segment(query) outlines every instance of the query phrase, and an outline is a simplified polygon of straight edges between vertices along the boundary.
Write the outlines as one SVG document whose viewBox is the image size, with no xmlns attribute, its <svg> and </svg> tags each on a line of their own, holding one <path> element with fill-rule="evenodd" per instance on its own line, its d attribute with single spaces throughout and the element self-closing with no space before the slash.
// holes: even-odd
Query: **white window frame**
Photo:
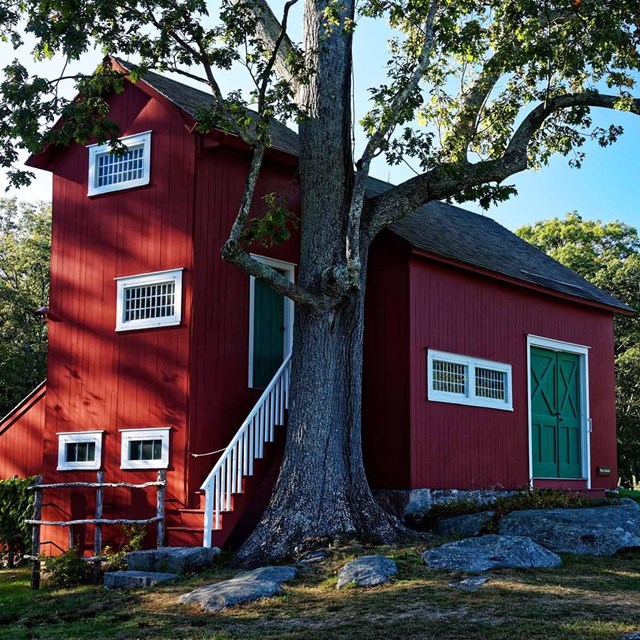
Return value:
<svg viewBox="0 0 640 640">
<path fill-rule="evenodd" d="M 255 284 L 255 277 L 250 275 L 249 292 L 249 350 L 248 373 L 248 387 L 253 389 L 253 360 L 254 326 Z M 284 323 L 285 329 L 283 359 L 290 355 L 292 351 L 293 343 L 294 305 L 292 300 L 285 296 L 284 299 Z M 295 282 L 295 264 L 288 262 L 251 253 L 251 257 L 264 264 L 284 272 L 285 277 L 291 282 Z"/>
<path fill-rule="evenodd" d="M 88 145 L 89 157 L 88 188 L 88 196 L 93 196 L 146 185 L 150 182 L 151 137 L 152 131 L 147 131 L 123 137 L 119 139 L 122 144 L 130 148 L 136 146 L 143 145 L 143 175 L 138 179 L 120 182 L 112 185 L 97 186 L 97 164 L 99 157 L 109 154 L 113 151 L 109 143 Z"/>
<path fill-rule="evenodd" d="M 56 434 L 58 437 L 58 459 L 57 470 L 61 471 L 80 470 L 97 470 L 101 468 L 102 460 L 102 443 L 104 430 L 98 431 L 86 431 L 60 432 Z M 66 445 L 73 443 L 95 443 L 95 459 L 92 461 L 67 461 L 66 456 Z"/>
<path fill-rule="evenodd" d="M 180 325 L 182 317 L 182 300 L 183 268 L 174 269 L 115 278 L 117 285 L 116 318 L 116 332 L 120 332 L 143 329 L 173 326 Z M 174 314 L 160 318 L 152 318 L 124 321 L 124 293 L 126 289 L 147 285 L 154 285 L 168 283 L 173 281 L 175 283 Z"/>
<path fill-rule="evenodd" d="M 169 444 L 171 427 L 158 427 L 154 428 L 145 428 L 121 429 L 121 469 L 125 470 L 148 469 L 166 469 L 169 465 Z M 129 446 L 132 441 L 140 441 L 143 440 L 162 440 L 162 454 L 160 460 L 129 460 Z"/>
<path fill-rule="evenodd" d="M 508 364 L 474 357 L 456 354 L 429 349 L 427 358 L 428 392 L 427 396 L 429 401 L 449 403 L 485 408 L 513 411 L 512 380 L 512 366 Z M 463 365 L 467 367 L 467 376 L 465 394 L 450 393 L 434 389 L 433 364 L 434 360 Z M 475 368 L 485 368 L 505 373 L 506 377 L 505 389 L 506 393 L 506 400 L 496 400 L 476 395 L 475 384 Z"/>
</svg>

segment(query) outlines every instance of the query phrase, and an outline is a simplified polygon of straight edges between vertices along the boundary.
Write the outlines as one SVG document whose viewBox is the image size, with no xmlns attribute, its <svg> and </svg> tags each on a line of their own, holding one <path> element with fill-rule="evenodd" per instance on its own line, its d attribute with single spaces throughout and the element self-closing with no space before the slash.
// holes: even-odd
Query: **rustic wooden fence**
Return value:
<svg viewBox="0 0 640 640">
<path fill-rule="evenodd" d="M 118 525 L 151 524 L 156 523 L 157 529 L 157 546 L 162 547 L 164 543 L 165 531 L 165 513 L 166 471 L 160 469 L 156 481 L 139 484 L 134 484 L 122 482 L 110 483 L 104 482 L 104 472 L 98 472 L 96 482 L 78 482 L 42 484 L 42 476 L 37 476 L 35 483 L 31 490 L 35 491 L 33 518 L 25 521 L 32 526 L 32 555 L 27 557 L 31 562 L 31 589 L 39 589 L 41 564 L 40 545 L 41 526 L 48 526 L 68 527 L 69 533 L 69 547 L 73 548 L 75 544 L 73 533 L 73 527 L 77 525 L 94 525 L 93 556 L 82 559 L 93 563 L 93 571 L 94 583 L 98 582 L 100 571 L 100 563 L 106 558 L 101 555 L 102 549 L 102 525 Z M 95 518 L 64 521 L 42 521 L 43 493 L 45 489 L 68 489 L 71 488 L 94 488 L 96 492 Z M 105 488 L 118 488 L 147 489 L 157 486 L 156 517 L 144 519 L 103 519 L 103 500 Z"/>
</svg>

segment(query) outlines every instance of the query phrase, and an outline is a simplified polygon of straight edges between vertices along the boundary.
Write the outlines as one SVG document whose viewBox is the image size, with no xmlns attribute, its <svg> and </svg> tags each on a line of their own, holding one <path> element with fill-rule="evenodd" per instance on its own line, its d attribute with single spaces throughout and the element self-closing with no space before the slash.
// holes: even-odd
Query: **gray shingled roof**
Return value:
<svg viewBox="0 0 640 640">
<path fill-rule="evenodd" d="M 147 72 L 142 76 L 142 80 L 196 120 L 198 111 L 215 104 L 212 93 L 197 89 L 153 72 Z M 297 156 L 299 147 L 297 134 L 286 126 L 274 121 L 270 126 L 271 134 L 271 146 L 286 153 Z M 136 65 L 117 58 L 113 58 L 122 66 L 129 71 L 135 69 Z"/>
<path fill-rule="evenodd" d="M 390 226 L 391 231 L 417 249 L 548 289 L 624 310 L 632 310 L 628 306 L 584 279 L 571 270 L 551 258 L 492 219 L 464 209 L 441 202 L 430 202 L 406 218 Z M 152 72 L 147 72 L 143 77 L 144 81 L 177 106 L 195 118 L 199 109 L 211 105 L 213 101 L 212 95 Z M 291 155 L 298 155 L 298 137 L 296 133 L 282 124 L 274 123 L 272 127 L 272 146 Z M 368 195 L 375 196 L 389 189 L 394 185 L 370 177 L 367 187 Z M 117 62 L 127 69 L 133 69 L 134 65 L 118 59 Z"/>
</svg>

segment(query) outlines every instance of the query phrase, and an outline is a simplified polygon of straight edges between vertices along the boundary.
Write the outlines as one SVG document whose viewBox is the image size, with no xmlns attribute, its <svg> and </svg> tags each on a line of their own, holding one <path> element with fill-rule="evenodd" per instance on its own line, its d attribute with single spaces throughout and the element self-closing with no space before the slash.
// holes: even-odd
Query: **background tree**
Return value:
<svg viewBox="0 0 640 640">
<path fill-rule="evenodd" d="M 636 0 L 485 0 L 364 0 L 356 5 L 355 0 L 303 0 L 300 16 L 296 0 L 285 2 L 279 22 L 264 0 L 222 0 L 213 6 L 201 0 L 122 0 L 117 2 L 62 0 L 23 4 L 0 0 L 0 34 L 19 49 L 26 31 L 36 39 L 35 58 L 60 54 L 72 62 L 96 45 L 109 54 L 134 55 L 141 65 L 132 75 L 134 80 L 147 69 L 175 72 L 209 86 L 216 104 L 199 114 L 200 131 L 216 126 L 234 131 L 254 149 L 237 217 L 222 251 L 224 258 L 297 302 L 292 360 L 291 404 L 285 457 L 269 508 L 239 557 L 247 562 L 291 555 L 309 539 L 357 536 L 389 541 L 398 537 L 398 523 L 377 506 L 367 484 L 362 460 L 360 431 L 364 289 L 370 242 L 383 228 L 434 199 L 478 200 L 482 206 L 514 194 L 507 181 L 512 174 L 545 164 L 553 153 L 566 154 L 577 167 L 582 160 L 580 148 L 590 136 L 607 146 L 621 134 L 620 127 L 593 128 L 590 112 L 594 107 L 640 113 L 640 101 L 631 95 L 640 65 L 640 6 Z M 109 139 L 117 149 L 117 127 L 109 123 L 105 91 L 122 89 L 123 78 L 107 63 L 91 75 L 31 76 L 18 60 L 6 66 L 0 89 L 0 159 L 17 184 L 29 179 L 15 164 L 20 148 L 35 152 L 43 145 Z M 281 274 L 251 258 L 244 236 L 252 208 L 253 194 L 269 139 L 269 123 L 273 119 L 297 119 L 300 137 L 301 251 L 298 283 L 290 283 Z M 386 21 L 391 30 L 384 83 L 370 89 L 370 109 L 360 124 L 367 142 L 356 156 L 352 141 L 352 46 L 362 18 Z M 416 176 L 375 197 L 367 197 L 366 181 L 375 158 L 415 164 Z M 255 89 L 223 96 L 215 74 L 230 67 L 251 77 Z M 73 101 L 63 99 L 57 88 L 69 78 L 82 97 Z M 295 19 L 303 38 L 300 46 L 289 41 L 288 24 Z M 64 116 L 61 126 L 50 128 L 60 113 Z"/>
<path fill-rule="evenodd" d="M 0 416 L 4 415 L 46 378 L 46 356 L 47 352 L 46 327 L 41 317 L 33 312 L 48 304 L 49 288 L 49 265 L 51 234 L 51 210 L 49 205 L 20 203 L 14 199 L 0 198 Z"/>
<path fill-rule="evenodd" d="M 608 222 L 583 220 L 576 212 L 571 212 L 563 219 L 556 218 L 521 227 L 515 231 L 521 237 L 635 309 L 640 309 L 640 240 L 636 229 L 620 221 Z M 615 320 L 615 350 L 617 379 L 616 390 L 616 401 L 618 436 L 619 473 L 625 483 L 631 483 L 633 476 L 640 477 L 640 316 L 616 315 Z"/>
</svg>

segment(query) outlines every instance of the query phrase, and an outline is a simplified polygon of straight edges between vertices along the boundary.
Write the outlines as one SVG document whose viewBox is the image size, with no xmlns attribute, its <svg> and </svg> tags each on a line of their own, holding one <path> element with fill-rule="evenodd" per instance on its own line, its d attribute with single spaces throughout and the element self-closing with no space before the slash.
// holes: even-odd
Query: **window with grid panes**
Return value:
<svg viewBox="0 0 640 640">
<path fill-rule="evenodd" d="M 108 144 L 89 146 L 89 162 L 88 195 L 92 196 L 119 190 L 131 188 L 148 184 L 150 179 L 151 131 L 121 138 L 120 142 L 127 148 L 122 152 L 114 152 Z"/>
<path fill-rule="evenodd" d="M 87 431 L 83 432 L 70 432 L 58 433 L 58 461 L 57 470 L 64 470 L 99 469 L 101 466 L 101 454 L 103 431 Z"/>
<path fill-rule="evenodd" d="M 182 276 L 182 269 L 117 278 L 117 307 L 116 330 L 120 331 L 167 326 L 180 324 L 181 318 Z"/>
<path fill-rule="evenodd" d="M 169 463 L 169 441 L 170 427 L 158 427 L 156 428 L 148 428 L 126 429 L 121 430 L 121 469 L 157 469 L 166 468 Z"/>
<path fill-rule="evenodd" d="M 427 364 L 428 368 L 428 400 L 433 401 L 509 410 L 513 409 L 511 393 L 511 365 L 472 357 L 432 350 L 428 350 Z"/>
</svg>

